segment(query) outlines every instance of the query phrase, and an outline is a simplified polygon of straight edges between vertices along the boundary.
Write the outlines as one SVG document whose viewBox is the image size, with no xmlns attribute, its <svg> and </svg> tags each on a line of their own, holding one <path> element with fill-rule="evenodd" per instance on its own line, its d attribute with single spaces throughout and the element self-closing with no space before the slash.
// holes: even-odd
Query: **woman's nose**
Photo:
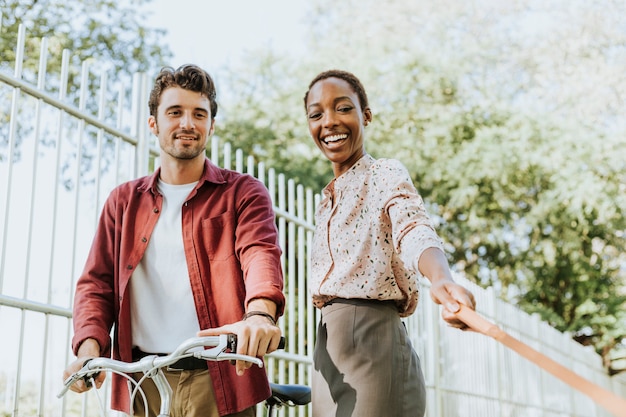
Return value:
<svg viewBox="0 0 626 417">
<path fill-rule="evenodd" d="M 332 113 L 333 112 L 328 112 L 324 114 L 322 118 L 322 123 L 324 127 L 332 126 L 336 125 L 336 119 Z"/>
</svg>

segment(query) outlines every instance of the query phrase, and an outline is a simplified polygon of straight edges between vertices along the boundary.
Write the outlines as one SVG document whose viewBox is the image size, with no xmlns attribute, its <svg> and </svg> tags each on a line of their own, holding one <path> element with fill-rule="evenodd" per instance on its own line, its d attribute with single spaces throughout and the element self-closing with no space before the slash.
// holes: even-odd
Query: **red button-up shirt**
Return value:
<svg viewBox="0 0 626 417">
<path fill-rule="evenodd" d="M 283 280 L 277 234 L 271 200 L 265 186 L 253 176 L 219 168 L 206 159 L 203 175 L 182 207 L 183 242 L 197 315 L 201 329 L 212 328 L 239 321 L 244 313 L 247 302 L 256 298 L 270 299 L 276 303 L 278 316 L 284 311 Z M 161 211 L 163 197 L 157 190 L 158 169 L 153 175 L 124 183 L 113 190 L 105 203 L 84 270 L 77 283 L 73 315 L 74 329 L 73 347 L 75 355 L 81 343 L 88 338 L 96 339 L 101 347 L 101 355 L 132 362 L 132 341 L 129 288 L 129 280 L 144 254 Z M 265 368 L 252 367 L 242 376 L 236 375 L 234 366 L 227 362 L 208 362 L 220 415 L 235 413 L 264 401 L 270 394 Z M 125 380 L 113 374 L 112 408 L 128 412 L 129 397 Z M 114 325 L 113 345 L 109 335 Z"/>
</svg>

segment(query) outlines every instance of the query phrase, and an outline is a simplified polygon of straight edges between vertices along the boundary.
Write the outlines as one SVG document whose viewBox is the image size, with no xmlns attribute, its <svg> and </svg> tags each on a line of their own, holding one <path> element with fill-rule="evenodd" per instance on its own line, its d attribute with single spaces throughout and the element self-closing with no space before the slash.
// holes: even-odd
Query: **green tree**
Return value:
<svg viewBox="0 0 626 417">
<path fill-rule="evenodd" d="M 246 155 L 250 155 L 283 173 L 298 183 L 317 192 L 333 177 L 330 165 L 320 157 L 316 147 L 309 135 L 303 103 L 307 75 L 300 66 L 294 66 L 291 59 L 270 51 L 250 54 L 245 59 L 246 65 L 239 68 L 229 68 L 219 74 L 220 100 L 223 104 L 221 112 L 223 120 L 217 123 L 216 134 L 226 141 L 243 150 Z"/>
<path fill-rule="evenodd" d="M 626 77 L 620 67 L 626 57 L 626 32 L 618 20 L 626 10 L 623 2 L 605 1 L 600 5 L 577 0 L 548 5 L 526 1 L 502 2 L 487 0 L 478 4 L 452 1 L 430 2 L 388 1 L 383 6 L 375 0 L 344 1 L 319 0 L 313 5 L 310 21 L 311 44 L 304 58 L 293 66 L 276 58 L 258 59 L 238 81 L 234 76 L 229 91 L 241 100 L 236 117 L 227 116 L 226 131 L 234 119 L 241 130 L 236 134 L 255 144 L 257 155 L 272 156 L 274 164 L 291 173 L 290 161 L 303 166 L 319 166 L 319 153 L 308 137 L 301 99 L 309 80 L 322 69 L 339 68 L 355 72 L 367 87 L 375 120 L 367 130 L 367 148 L 374 156 L 399 158 L 408 168 L 436 220 L 454 268 L 484 286 L 494 286 L 504 298 L 541 317 L 560 330 L 571 332 L 580 343 L 594 345 L 611 373 L 610 351 L 625 348 L 626 328 L 626 216 L 626 163 L 621 155 L 625 154 Z M 331 178 L 328 170 L 322 177 L 310 178 L 318 190 Z M 301 127 L 288 120 L 299 120 Z"/>
<path fill-rule="evenodd" d="M 15 59 L 18 31 L 18 26 L 23 25 L 27 34 L 26 51 L 24 63 L 25 77 L 34 83 L 38 66 L 41 38 L 47 38 L 49 42 L 49 64 L 47 71 L 52 74 L 56 74 L 60 71 L 62 50 L 66 49 L 71 52 L 72 70 L 77 72 L 83 62 L 96 62 L 99 67 L 108 70 L 114 79 L 121 76 L 129 77 L 136 72 L 152 71 L 172 55 L 167 46 L 160 43 L 164 30 L 150 28 L 145 24 L 150 12 L 143 11 L 152 0 L 125 0 L 121 1 L 105 0 L 82 1 L 78 0 L 0 0 L 1 23 L 0 28 L 0 64 L 4 67 L 12 66 Z"/>
<path fill-rule="evenodd" d="M 101 110 L 98 105 L 101 75 L 107 75 L 108 83 L 104 90 L 107 95 L 104 119 L 116 123 L 119 85 L 126 85 L 124 102 L 130 103 L 130 87 L 133 74 L 141 72 L 154 72 L 172 55 L 167 45 L 160 44 L 164 30 L 149 28 L 146 23 L 149 13 L 148 5 L 151 0 L 126 0 L 122 1 L 102 0 L 87 1 L 73 0 L 0 0 L 0 69 L 12 74 L 17 56 L 19 27 L 23 26 L 25 36 L 24 55 L 21 59 L 22 68 L 21 79 L 36 86 L 39 73 L 39 63 L 43 39 L 47 39 L 45 91 L 56 97 L 61 89 L 62 56 L 64 51 L 70 52 L 67 68 L 67 91 L 61 92 L 67 97 L 65 101 L 79 107 L 80 89 L 87 90 L 85 108 L 95 117 Z M 2 107 L 0 114 L 0 162 L 7 157 L 3 150 L 8 147 L 9 111 L 12 91 L 7 89 L 0 91 Z M 18 116 L 14 158 L 20 159 L 21 143 L 28 138 L 33 129 L 31 112 L 22 110 Z M 93 147 L 88 146 L 66 156 L 64 172 L 77 159 L 76 154 L 82 151 L 81 168 L 83 172 L 89 171 L 94 163 Z M 53 134 L 47 131 L 48 126 L 44 123 L 41 134 L 43 146 L 54 146 Z M 114 144 L 105 142 L 105 151 L 110 155 L 102 161 L 106 170 Z M 82 83 L 82 66 L 88 69 L 86 84 Z M 93 143 L 96 139 L 94 131 L 88 129 L 86 134 Z M 73 186 L 70 180 L 64 179 L 67 188 Z M 70 120 L 65 123 L 77 123 Z"/>
</svg>

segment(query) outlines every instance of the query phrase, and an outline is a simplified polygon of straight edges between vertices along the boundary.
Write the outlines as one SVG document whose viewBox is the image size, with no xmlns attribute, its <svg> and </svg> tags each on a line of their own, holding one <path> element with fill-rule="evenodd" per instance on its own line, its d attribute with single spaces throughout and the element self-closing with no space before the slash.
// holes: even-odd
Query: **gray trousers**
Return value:
<svg viewBox="0 0 626 417">
<path fill-rule="evenodd" d="M 423 417 L 425 412 L 426 394 L 424 380 L 418 356 L 412 347 L 405 328 L 393 303 L 361 300 L 349 300 L 339 299 L 323 307 L 314 353 L 314 369 L 312 377 L 312 399 L 313 417 Z"/>
</svg>

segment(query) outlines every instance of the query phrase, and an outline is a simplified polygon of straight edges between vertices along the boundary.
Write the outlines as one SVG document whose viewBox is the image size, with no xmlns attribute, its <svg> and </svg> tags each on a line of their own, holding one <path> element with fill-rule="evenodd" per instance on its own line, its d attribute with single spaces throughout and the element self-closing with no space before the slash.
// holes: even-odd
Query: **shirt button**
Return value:
<svg viewBox="0 0 626 417">
<path fill-rule="evenodd" d="M 148 241 L 147 240 L 146 237 L 142 237 L 141 241 L 144 243 Z"/>
<path fill-rule="evenodd" d="M 159 211 L 159 209 L 158 208 L 154 208 L 153 211 L 154 213 L 158 213 Z"/>
<path fill-rule="evenodd" d="M 133 269 L 132 265 L 127 265 L 127 269 L 129 270 Z"/>
</svg>

